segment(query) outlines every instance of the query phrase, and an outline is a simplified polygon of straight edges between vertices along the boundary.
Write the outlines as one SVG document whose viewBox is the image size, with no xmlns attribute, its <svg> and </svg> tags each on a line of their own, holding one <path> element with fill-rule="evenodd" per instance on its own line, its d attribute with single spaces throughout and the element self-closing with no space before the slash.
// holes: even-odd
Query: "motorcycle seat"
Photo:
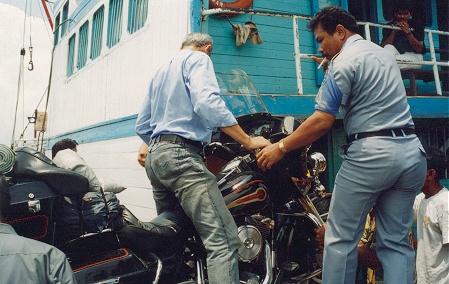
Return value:
<svg viewBox="0 0 449 284">
<path fill-rule="evenodd" d="M 50 188 L 56 192 L 65 196 L 76 195 L 87 193 L 89 189 L 89 182 L 87 178 L 75 172 L 57 167 L 51 159 L 50 159 L 42 153 L 34 149 L 27 147 L 20 147 L 15 149 L 17 156 L 12 171 L 12 175 L 16 178 L 20 178 L 37 180 L 45 182 Z"/>
</svg>

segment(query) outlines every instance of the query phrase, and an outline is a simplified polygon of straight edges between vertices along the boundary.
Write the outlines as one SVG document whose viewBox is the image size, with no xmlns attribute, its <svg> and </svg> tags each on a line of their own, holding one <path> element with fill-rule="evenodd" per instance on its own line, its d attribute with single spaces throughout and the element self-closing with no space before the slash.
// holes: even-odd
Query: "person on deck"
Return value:
<svg viewBox="0 0 449 284">
<path fill-rule="evenodd" d="M 96 192 L 101 192 L 101 184 L 99 180 L 94 172 L 90 166 L 86 164 L 82 157 L 77 153 L 77 149 L 78 143 L 74 140 L 69 138 L 65 138 L 55 143 L 52 147 L 52 159 L 55 164 L 59 167 L 74 171 L 86 177 L 89 181 L 89 191 Z"/>
<path fill-rule="evenodd" d="M 348 12 L 337 6 L 328 6 L 317 12 L 309 23 L 319 47 L 319 51 L 328 61 L 328 68 L 315 102 L 315 112 L 309 117 L 289 136 L 274 144 L 267 146 L 256 155 L 259 167 L 263 170 L 268 170 L 289 151 L 308 145 L 318 139 L 331 128 L 338 114 L 342 114 L 344 127 L 348 136 L 348 144 L 342 145 L 339 151 L 344 160 L 336 177 L 324 238 L 323 284 L 336 284 L 355 283 L 357 263 L 357 246 L 362 235 L 367 214 L 376 202 L 377 255 L 384 269 L 384 283 L 413 283 L 414 263 L 415 252 L 408 242 L 408 235 L 413 219 L 412 209 L 416 191 L 423 186 L 426 167 L 425 152 L 418 138 L 414 133 L 414 126 L 399 68 L 390 53 L 370 41 L 364 40 L 358 33 L 358 28 L 355 18 Z"/>
<path fill-rule="evenodd" d="M 387 50 L 394 56 L 396 60 L 403 61 L 409 61 L 414 62 L 423 60 L 423 56 L 426 52 L 426 48 L 424 42 L 424 25 L 419 21 L 412 18 L 412 10 L 405 4 L 397 4 L 397 8 L 394 11 L 394 19 L 393 19 L 387 23 L 400 29 L 401 30 L 384 28 L 383 31 L 383 37 L 381 45 L 383 47 Z M 404 70 L 421 68 L 421 64 L 402 64 L 398 62 L 400 69 Z"/>
</svg>

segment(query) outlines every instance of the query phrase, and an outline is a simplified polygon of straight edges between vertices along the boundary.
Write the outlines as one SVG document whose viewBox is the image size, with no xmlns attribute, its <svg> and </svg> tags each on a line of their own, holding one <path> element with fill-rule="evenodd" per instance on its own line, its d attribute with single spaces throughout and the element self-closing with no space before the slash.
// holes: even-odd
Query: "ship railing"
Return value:
<svg viewBox="0 0 449 284">
<path fill-rule="evenodd" d="M 303 94 L 301 59 L 305 58 L 310 59 L 314 56 L 321 57 L 319 54 L 313 54 L 301 53 L 301 49 L 298 26 L 298 20 L 311 20 L 313 16 L 296 14 L 273 12 L 252 10 L 230 9 L 217 8 L 215 9 L 208 9 L 201 12 L 204 21 L 208 16 L 222 14 L 245 14 L 263 16 L 290 18 L 292 19 L 293 29 L 294 51 L 294 55 L 295 60 L 297 88 L 298 94 Z M 441 61 L 437 59 L 433 37 L 433 35 L 438 35 L 449 36 L 449 32 L 436 30 L 426 29 L 424 31 L 428 34 L 429 49 L 431 60 L 416 61 L 412 62 L 397 60 L 400 64 L 428 65 L 432 67 L 436 90 L 437 95 L 442 95 L 442 90 L 440 82 L 439 71 L 438 67 L 449 67 L 449 61 Z M 370 27 L 396 29 L 400 29 L 399 27 L 395 27 L 390 25 L 359 21 L 357 24 L 364 27 L 366 39 L 372 41 L 371 36 Z"/>
<path fill-rule="evenodd" d="M 449 32 L 429 29 L 424 29 L 424 31 L 427 35 L 429 54 L 430 52 L 430 60 L 416 61 L 411 62 L 407 61 L 397 60 L 398 63 L 402 64 L 417 65 L 421 65 L 432 66 L 435 85 L 437 95 L 442 95 L 442 90 L 440 82 L 439 70 L 438 67 L 449 67 L 449 61 L 438 60 L 436 52 L 433 35 L 449 36 Z M 379 24 L 370 22 L 358 22 L 359 25 L 364 27 L 365 34 L 365 38 L 371 41 L 371 36 L 370 27 L 374 27 L 392 29 L 401 30 L 400 28 L 395 26 L 383 24 Z"/>
</svg>

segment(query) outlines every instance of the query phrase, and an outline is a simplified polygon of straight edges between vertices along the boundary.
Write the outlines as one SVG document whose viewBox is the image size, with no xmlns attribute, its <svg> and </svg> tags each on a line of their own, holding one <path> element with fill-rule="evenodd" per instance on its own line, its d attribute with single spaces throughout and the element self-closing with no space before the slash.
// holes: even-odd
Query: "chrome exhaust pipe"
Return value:
<svg viewBox="0 0 449 284">
<path fill-rule="evenodd" d="M 261 284 L 268 284 L 272 282 L 273 278 L 273 271 L 271 255 L 271 249 L 269 244 L 265 239 L 265 264 L 266 274 Z"/>
</svg>

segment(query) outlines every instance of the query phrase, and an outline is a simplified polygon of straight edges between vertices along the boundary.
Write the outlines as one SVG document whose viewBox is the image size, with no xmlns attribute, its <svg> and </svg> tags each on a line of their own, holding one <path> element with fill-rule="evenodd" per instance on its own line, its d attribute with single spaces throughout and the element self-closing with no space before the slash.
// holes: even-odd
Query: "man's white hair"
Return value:
<svg viewBox="0 0 449 284">
<path fill-rule="evenodd" d="M 209 44 L 213 46 L 213 41 L 210 35 L 203 33 L 190 33 L 183 40 L 181 48 L 183 48 L 186 46 L 190 46 L 201 47 Z"/>
</svg>

